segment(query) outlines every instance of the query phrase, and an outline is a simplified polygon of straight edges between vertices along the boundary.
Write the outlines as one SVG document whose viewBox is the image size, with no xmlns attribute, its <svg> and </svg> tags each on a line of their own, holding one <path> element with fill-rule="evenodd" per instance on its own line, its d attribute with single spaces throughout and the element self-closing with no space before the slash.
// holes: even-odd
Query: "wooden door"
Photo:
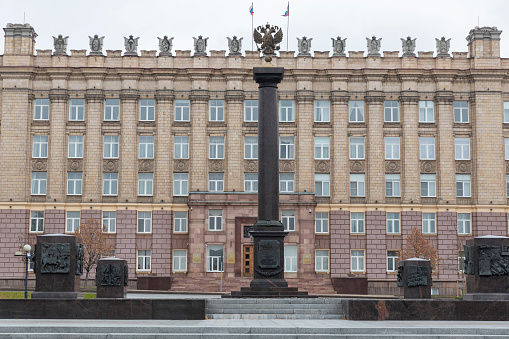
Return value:
<svg viewBox="0 0 509 339">
<path fill-rule="evenodd" d="M 243 276 L 246 277 L 253 277 L 253 259 L 254 261 L 253 254 L 254 256 L 253 249 L 253 245 L 244 245 L 243 250 L 243 262 L 242 266 L 243 268 Z"/>
</svg>

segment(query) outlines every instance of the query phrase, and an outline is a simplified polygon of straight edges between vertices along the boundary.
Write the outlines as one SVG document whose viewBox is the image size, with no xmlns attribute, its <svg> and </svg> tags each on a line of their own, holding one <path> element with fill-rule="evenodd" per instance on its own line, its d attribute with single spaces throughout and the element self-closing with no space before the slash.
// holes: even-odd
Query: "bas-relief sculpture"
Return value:
<svg viewBox="0 0 509 339">
<path fill-rule="evenodd" d="M 70 249 L 71 243 L 43 243 L 41 246 L 41 274 L 52 273 L 61 273 L 65 274 L 70 272 Z"/>
<path fill-rule="evenodd" d="M 124 268 L 124 286 L 128 286 L 128 280 L 129 274 L 128 269 L 128 265 L 125 265 Z"/>
<path fill-rule="evenodd" d="M 93 36 L 95 37 L 89 37 L 90 52 L 89 55 L 103 55 L 102 51 L 104 36 L 100 37 L 99 38 L 97 34 Z"/>
<path fill-rule="evenodd" d="M 483 244 L 478 246 L 478 258 L 479 276 L 508 275 L 509 273 L 509 246 L 491 246 Z M 470 275 L 475 275 L 474 266 L 474 258 L 472 246 L 464 245 L 465 255 L 464 263 L 465 265 L 464 273 Z"/>
<path fill-rule="evenodd" d="M 101 269 L 101 285 L 104 286 L 120 286 L 121 284 L 121 278 L 122 278 L 120 266 L 116 265 L 106 264 L 108 265 L 104 265 Z"/>
<path fill-rule="evenodd" d="M 381 42 L 382 38 L 376 39 L 376 37 L 374 35 L 371 39 L 367 38 L 366 37 L 368 52 L 368 56 L 380 56 L 380 53 L 379 53 L 381 46 Z"/>
<path fill-rule="evenodd" d="M 126 52 L 125 51 L 124 55 L 137 56 L 137 50 L 139 37 L 135 38 L 133 38 L 133 35 L 130 35 L 129 38 L 124 37 L 124 44 Z"/>
<path fill-rule="evenodd" d="M 414 53 L 416 45 L 416 38 L 412 39 L 410 38 L 412 37 L 407 37 L 406 39 L 402 38 L 401 37 L 402 45 L 403 56 L 415 56 L 415 53 Z"/>
<path fill-rule="evenodd" d="M 255 29 L 253 33 L 253 37 L 256 44 L 261 46 L 256 49 L 266 56 L 270 56 L 275 55 L 275 51 L 279 50 L 281 46 L 278 46 L 281 42 L 283 38 L 283 33 L 281 29 L 277 26 L 271 26 L 268 23 L 264 26 L 260 26 Z"/>
<path fill-rule="evenodd" d="M 68 36 L 64 37 L 60 34 L 59 33 L 58 37 L 53 37 L 54 43 L 54 55 L 67 55 L 66 51 L 68 43 Z"/>
<path fill-rule="evenodd" d="M 203 38 L 200 34 L 198 37 L 198 38 L 193 37 L 194 41 L 194 48 L 195 52 L 194 55 L 197 56 L 206 56 L 206 50 L 208 37 L 204 39 Z"/>
<path fill-rule="evenodd" d="M 297 38 L 298 42 L 298 52 L 299 52 L 298 56 L 310 56 L 311 54 L 310 55 L 311 44 L 312 38 L 306 38 L 305 36 L 301 38 Z"/>
<path fill-rule="evenodd" d="M 445 37 L 440 38 L 442 39 L 435 38 L 436 42 L 437 54 L 437 56 L 442 57 L 446 57 L 450 56 L 449 53 L 450 45 L 450 41 L 451 39 L 446 40 Z"/>
<path fill-rule="evenodd" d="M 228 41 L 229 55 L 233 56 L 237 55 L 241 55 L 241 51 L 242 43 L 243 38 L 237 39 L 236 35 L 235 37 L 234 35 L 233 38 L 227 37 Z"/>
<path fill-rule="evenodd" d="M 345 52 L 346 46 L 346 39 L 348 38 L 340 39 L 342 38 L 338 36 L 336 39 L 332 38 L 331 37 L 333 49 L 333 56 L 346 56 Z"/>
<path fill-rule="evenodd" d="M 84 249 L 83 244 L 79 243 L 81 244 L 76 244 L 76 270 L 75 274 L 80 275 L 84 274 L 83 273 L 83 267 L 84 253 Z"/>
<path fill-rule="evenodd" d="M 159 38 L 158 36 L 159 42 L 159 49 L 160 51 L 159 56 L 170 56 L 173 54 L 171 53 L 172 47 L 172 42 L 174 38 L 175 37 L 169 38 L 165 35 L 163 38 Z"/>
<path fill-rule="evenodd" d="M 420 286 L 426 286 L 428 285 L 427 280 L 428 282 L 428 271 L 427 267 L 417 266 L 410 266 L 408 267 L 407 278 L 407 286 L 411 287 Z"/>
</svg>

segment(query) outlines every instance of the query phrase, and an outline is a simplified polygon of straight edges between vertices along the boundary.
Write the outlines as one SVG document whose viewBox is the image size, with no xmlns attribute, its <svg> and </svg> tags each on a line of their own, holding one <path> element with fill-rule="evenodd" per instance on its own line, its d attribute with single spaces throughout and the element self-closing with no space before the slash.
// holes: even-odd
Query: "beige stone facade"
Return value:
<svg viewBox="0 0 509 339">
<path fill-rule="evenodd" d="M 0 274 L 5 285 L 22 278 L 23 264 L 11 255 L 26 242 L 34 243 L 36 234 L 65 233 L 88 218 L 102 218 L 107 223 L 119 257 L 128 260 L 133 286 L 138 276 L 173 276 L 173 290 L 196 289 L 216 292 L 220 287 L 220 253 L 224 259 L 223 291 L 249 285 L 250 239 L 245 232 L 256 221 L 257 197 L 250 174 L 258 172 L 254 146 L 245 141 L 257 135 L 257 123 L 247 102 L 258 99 L 257 85 L 252 79 L 252 68 L 262 64 L 258 52 L 245 51 L 245 56 L 225 56 L 225 51 L 210 51 L 209 56 L 192 56 L 190 51 L 175 51 L 175 56 L 156 56 L 156 51 L 141 51 L 140 56 L 122 56 L 121 51 L 106 50 L 106 55 L 88 55 L 86 50 L 72 50 L 69 55 L 53 55 L 51 50 L 35 50 L 35 31 L 29 24 L 5 27 L 5 53 L 0 58 L 0 179 Z M 315 52 L 313 57 L 294 56 L 294 52 L 281 52 L 272 63 L 285 68 L 285 78 L 279 86 L 279 98 L 292 108 L 280 111 L 280 136 L 290 143 L 281 146 L 281 215 L 289 229 L 285 276 L 291 285 L 319 293 L 347 292 L 339 287 L 355 277 L 367 280 L 369 293 L 384 294 L 397 293 L 393 253 L 403 247 L 412 228 L 419 227 L 439 251 L 441 259 L 434 281 L 440 295 L 460 294 L 463 278 L 459 265 L 463 242 L 474 235 L 508 235 L 506 174 L 509 167 L 505 140 L 509 137 L 509 59 L 499 58 L 500 31 L 495 28 L 475 28 L 468 36 L 468 51 L 435 58 L 432 52 L 418 52 L 418 56 L 400 57 L 397 52 L 384 52 L 382 57 L 365 57 L 363 52 L 349 52 L 348 57 L 330 57 L 329 52 Z"/>
</svg>

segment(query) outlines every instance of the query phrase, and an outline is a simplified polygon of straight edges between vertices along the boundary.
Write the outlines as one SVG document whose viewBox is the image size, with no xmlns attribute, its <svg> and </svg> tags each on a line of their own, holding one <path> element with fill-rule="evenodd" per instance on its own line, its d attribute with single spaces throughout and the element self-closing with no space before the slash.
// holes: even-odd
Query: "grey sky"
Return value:
<svg viewBox="0 0 509 339">
<path fill-rule="evenodd" d="M 138 50 L 158 50 L 158 38 L 167 35 L 174 38 L 172 50 L 193 50 L 193 37 L 209 37 L 207 50 L 227 50 L 227 36 L 244 37 L 242 50 L 251 50 L 251 17 L 248 11 L 252 1 L 242 0 L 100 0 L 81 1 L 77 0 L 24 0 L 12 1 L 2 0 L 3 4 L 0 13 L 2 28 L 8 23 L 22 23 L 24 11 L 27 23 L 31 24 L 39 35 L 36 41 L 36 49 L 53 49 L 53 37 L 62 34 L 69 37 L 69 49 L 89 49 L 89 36 L 96 34 L 105 37 L 103 50 L 123 50 L 123 36 L 140 36 Z M 504 31 L 501 36 L 501 56 L 509 59 L 509 0 L 408 0 L 404 1 L 398 0 L 292 0 L 290 6 L 289 50 L 297 51 L 297 37 L 313 38 L 311 51 L 332 51 L 331 37 L 347 37 L 347 51 L 366 51 L 366 37 L 382 37 L 382 51 L 401 51 L 401 38 L 417 38 L 417 51 L 435 51 L 435 39 L 444 36 L 451 39 L 451 51 L 467 51 L 466 37 L 470 29 L 475 27 L 480 16 L 480 26 L 495 26 Z M 287 18 L 282 16 L 287 6 L 287 0 L 255 0 L 254 5 L 254 27 L 270 22 L 283 28 L 285 37 L 280 49 L 286 50 Z M 3 54 L 4 47 L 1 43 L 0 54 Z"/>
</svg>

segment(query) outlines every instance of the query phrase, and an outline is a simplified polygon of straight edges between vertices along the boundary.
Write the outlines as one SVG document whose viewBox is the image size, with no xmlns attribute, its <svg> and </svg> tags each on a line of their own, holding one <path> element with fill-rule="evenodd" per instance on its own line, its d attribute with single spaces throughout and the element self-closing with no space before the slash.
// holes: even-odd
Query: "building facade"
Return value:
<svg viewBox="0 0 509 339">
<path fill-rule="evenodd" d="M 0 181 L 0 284 L 13 285 L 22 280 L 25 266 L 13 253 L 26 243 L 34 244 L 37 234 L 72 233 L 88 218 L 101 219 L 116 248 L 115 256 L 128 260 L 132 287 L 140 276 L 173 276 L 172 290 L 220 291 L 229 291 L 249 284 L 252 273 L 252 243 L 248 233 L 257 216 L 257 150 L 258 91 L 251 69 L 261 65 L 259 52 L 245 51 L 245 55 L 225 55 L 225 51 L 161 53 L 154 51 L 106 51 L 105 55 L 91 43 L 92 53 L 85 50 L 35 50 L 36 33 L 29 24 L 6 26 L 4 55 L 0 57 Z M 414 53 L 383 52 L 383 56 L 351 51 L 345 56 L 316 51 L 313 56 L 282 52 L 272 62 L 286 71 L 279 89 L 281 219 L 289 233 L 285 240 L 285 276 L 291 285 L 317 293 L 348 292 L 349 281 L 365 281 L 371 294 L 396 294 L 397 252 L 406 245 L 406 237 L 416 226 L 439 252 L 440 261 L 433 278 L 436 294 L 458 295 L 462 287 L 462 247 L 466 240 L 477 235 L 508 235 L 509 149 L 509 59 L 500 58 L 500 33 L 495 27 L 474 28 L 468 36 L 468 52 Z"/>
</svg>

